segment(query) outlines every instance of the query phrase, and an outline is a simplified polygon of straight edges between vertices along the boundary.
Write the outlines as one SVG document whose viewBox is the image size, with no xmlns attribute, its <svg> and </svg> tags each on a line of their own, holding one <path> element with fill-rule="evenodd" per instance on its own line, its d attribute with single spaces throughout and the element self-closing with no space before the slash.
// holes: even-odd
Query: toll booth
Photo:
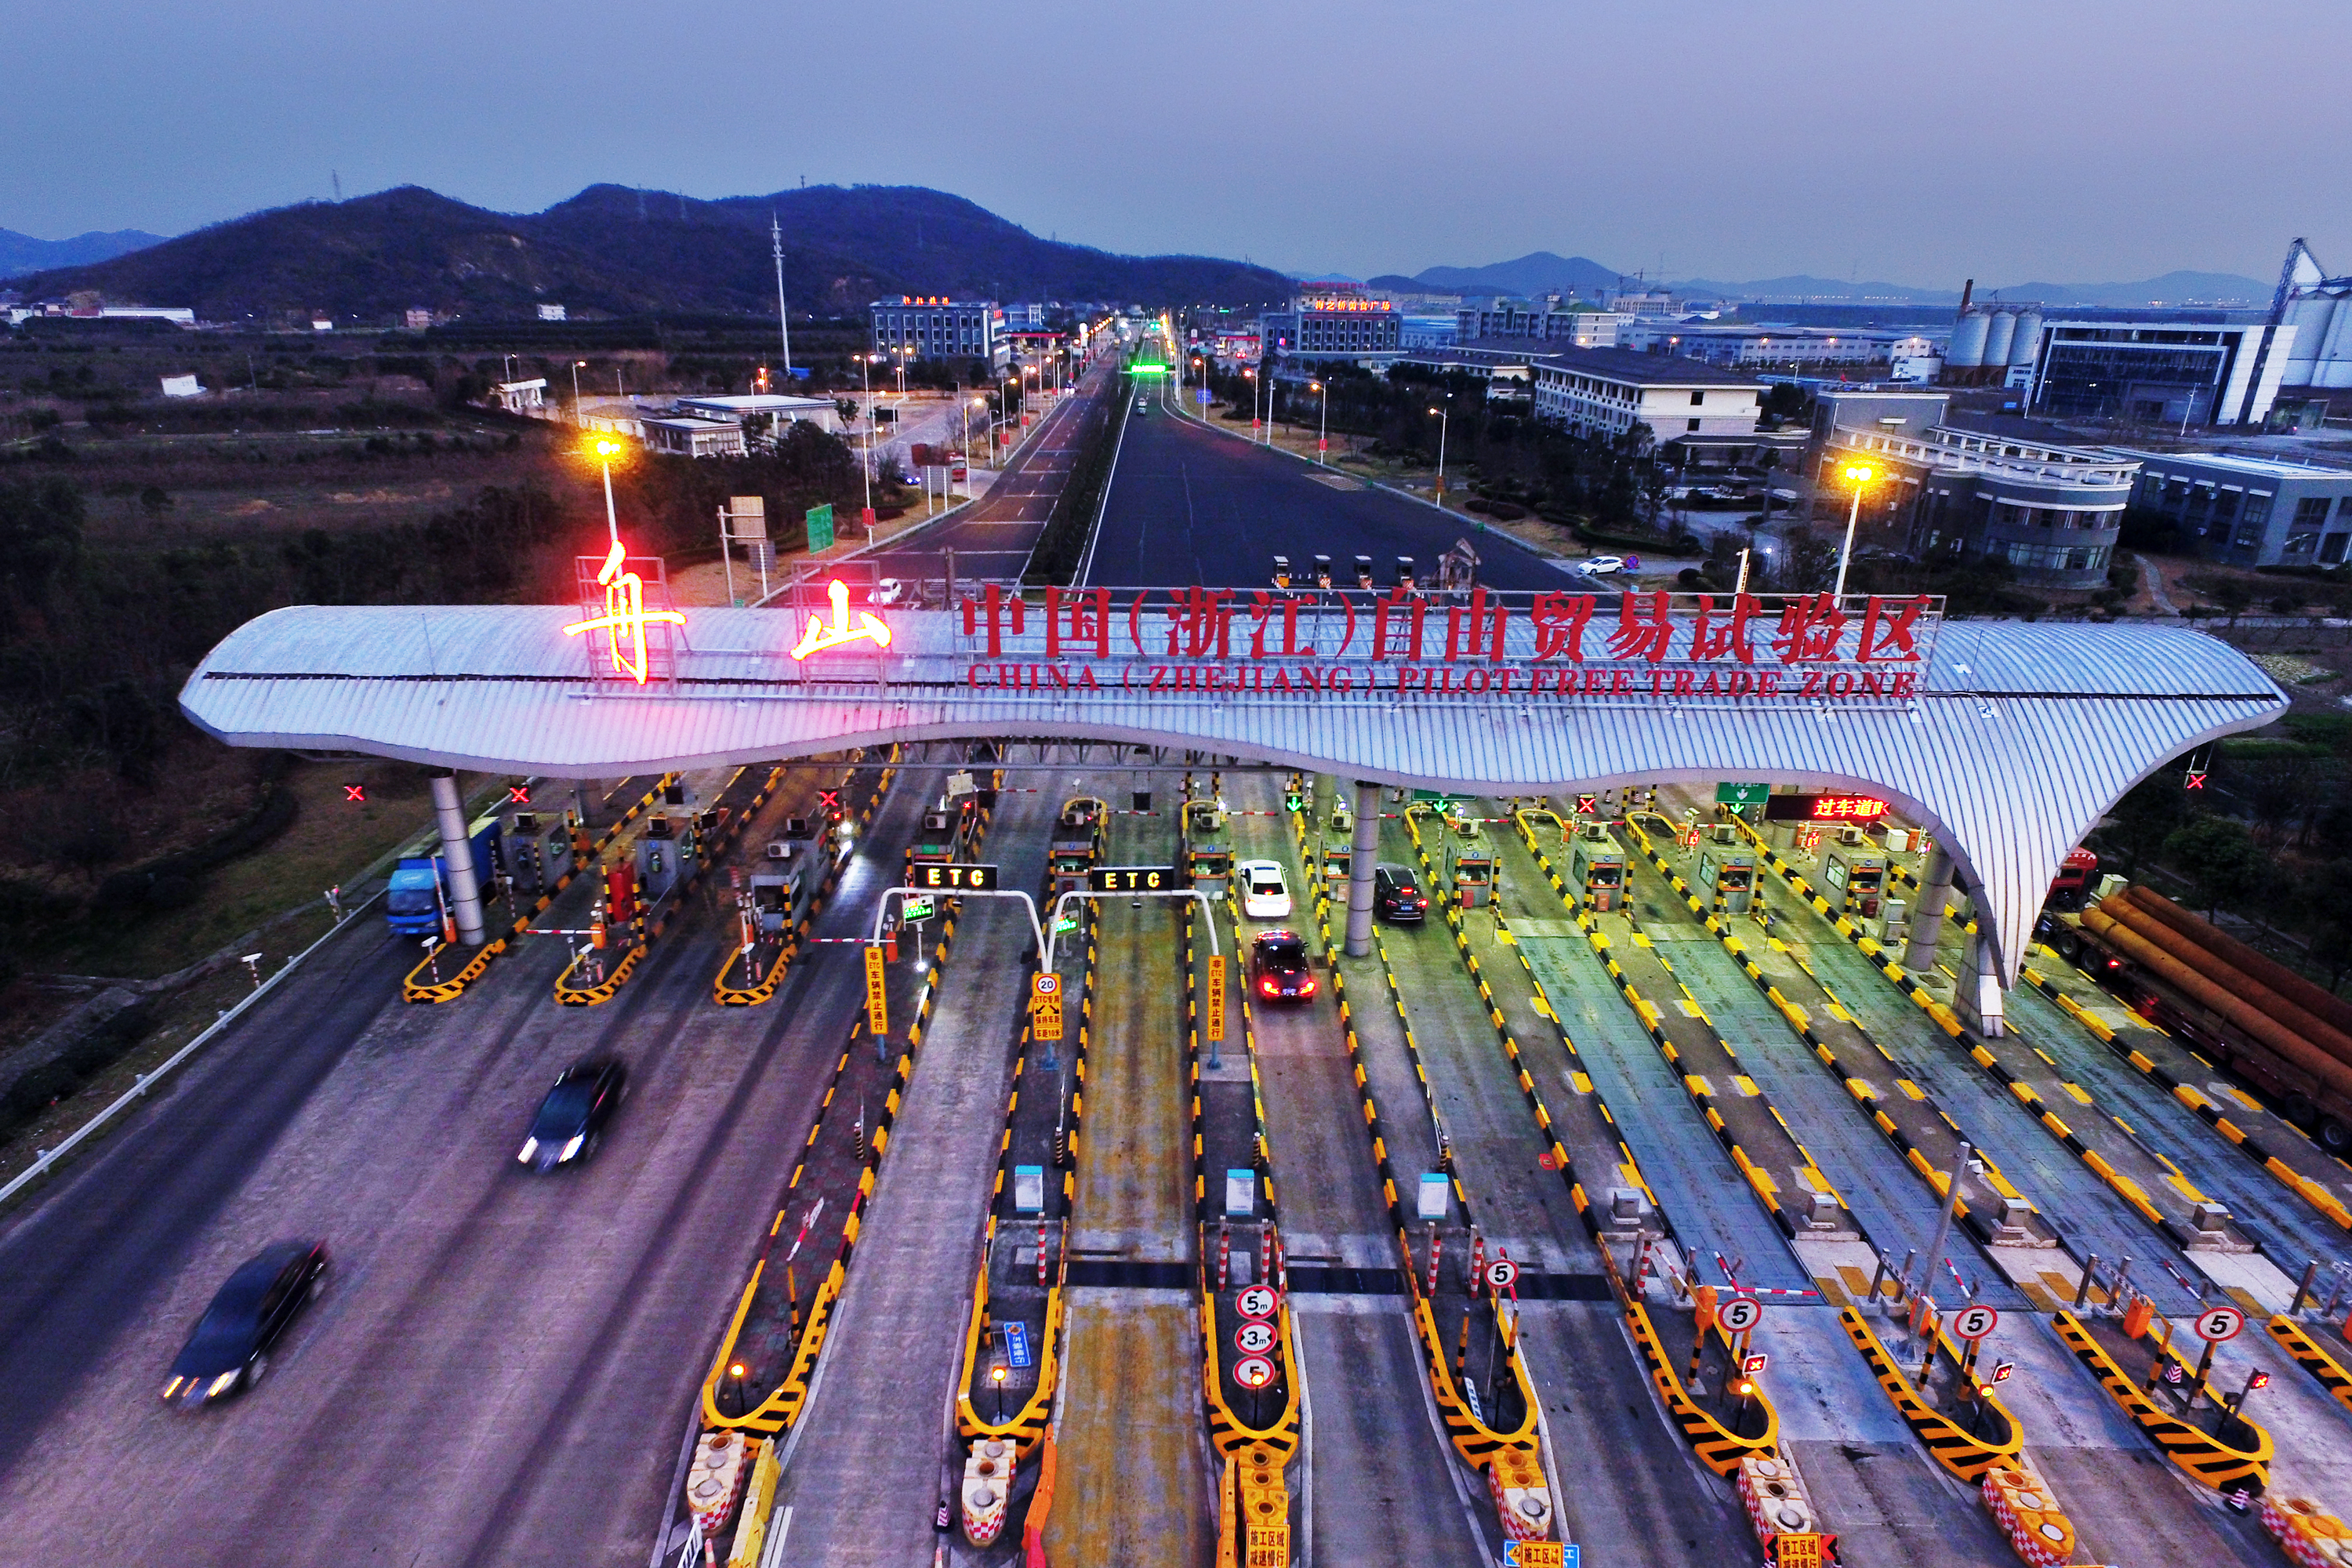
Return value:
<svg viewBox="0 0 2352 1568">
<path fill-rule="evenodd" d="M 1098 831 L 1093 825 L 1073 822 L 1067 815 L 1056 827 L 1049 849 L 1050 896 L 1057 898 L 1065 892 L 1084 890 L 1087 885 L 1089 871 L 1097 855 Z"/>
<path fill-rule="evenodd" d="M 1753 853 L 1745 849 L 1728 849 L 1711 844 L 1701 850 L 1698 865 L 1698 881 L 1701 893 L 1713 905 L 1732 913 L 1748 913 L 1754 901 L 1755 862 Z"/>
<path fill-rule="evenodd" d="M 1826 847 L 1822 858 L 1822 894 L 1832 912 L 1843 912 L 1866 919 L 1877 918 L 1885 891 L 1886 863 L 1884 855 L 1842 844 Z"/>
<path fill-rule="evenodd" d="M 649 817 L 645 832 L 635 841 L 635 878 L 648 906 L 660 902 L 678 882 L 689 847 L 680 840 L 677 824 L 667 815 Z"/>
<path fill-rule="evenodd" d="M 1230 847 L 1223 841 L 1223 812 L 1214 798 L 1187 801 L 1183 805 L 1182 826 L 1187 874 L 1195 880 L 1228 879 L 1232 870 L 1233 858 Z"/>
<path fill-rule="evenodd" d="M 1490 905 L 1494 896 L 1496 860 L 1492 844 L 1486 839 L 1481 823 L 1459 818 L 1449 818 L 1444 843 L 1443 871 L 1445 886 L 1451 889 L 1459 908 L 1469 909 Z"/>
<path fill-rule="evenodd" d="M 750 878 L 751 909 L 756 933 L 762 937 L 780 937 L 793 929 L 807 909 L 812 867 L 803 859 L 782 873 L 758 873 Z"/>
<path fill-rule="evenodd" d="M 968 795 L 951 800 L 944 799 L 925 814 L 909 853 L 910 865 L 944 865 L 959 861 L 971 842 L 978 808 Z"/>
<path fill-rule="evenodd" d="M 1350 833 L 1336 832 L 1326 837 L 1322 842 L 1319 858 L 1320 869 L 1328 895 L 1344 903 L 1347 898 L 1346 889 L 1351 878 L 1353 848 Z"/>
<path fill-rule="evenodd" d="M 560 816 L 550 816 L 535 812 L 518 812 L 511 817 L 504 836 L 507 870 L 518 893 L 534 898 L 545 894 L 573 868 L 574 853 L 569 824 Z"/>
<path fill-rule="evenodd" d="M 1624 853 L 1606 830 L 1594 824 L 1578 836 L 1572 843 L 1570 858 L 1570 891 L 1582 904 L 1601 912 L 1622 908 L 1626 893 Z"/>
</svg>

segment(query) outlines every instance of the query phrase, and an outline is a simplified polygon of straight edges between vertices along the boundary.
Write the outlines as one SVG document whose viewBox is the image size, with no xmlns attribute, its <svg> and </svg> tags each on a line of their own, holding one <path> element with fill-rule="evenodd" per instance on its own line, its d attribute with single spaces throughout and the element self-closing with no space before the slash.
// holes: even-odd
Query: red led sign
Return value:
<svg viewBox="0 0 2352 1568">
<path fill-rule="evenodd" d="M 1888 803 L 1873 797 L 1853 795 L 1822 794 L 1819 795 L 1776 795 L 1766 797 L 1765 820 L 1823 823 L 1868 823 L 1887 815 Z"/>
</svg>

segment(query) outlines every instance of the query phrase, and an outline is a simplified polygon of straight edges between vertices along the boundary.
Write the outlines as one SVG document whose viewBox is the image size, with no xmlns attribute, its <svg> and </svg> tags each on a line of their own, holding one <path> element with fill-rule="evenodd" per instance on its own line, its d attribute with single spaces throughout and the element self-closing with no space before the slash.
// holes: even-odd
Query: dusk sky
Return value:
<svg viewBox="0 0 2352 1568">
<path fill-rule="evenodd" d="M 536 210 L 600 180 L 715 197 L 811 183 L 920 184 L 965 195 L 1037 233 L 1129 252 L 1188 250 L 1358 275 L 1496 261 L 1541 248 L 1681 277 L 1743 280 L 1798 272 L 1938 287 L 2135 279 L 2179 267 L 2273 277 L 2290 237 L 2304 234 L 2332 271 L 2352 270 L 2352 216 L 2337 161 L 2352 135 L 2352 8 L 2340 1 L 1937 5 L 1699 1 L 1668 6 L 1366 2 L 1347 7 L 1207 0 L 1179 7 L 1015 0 L 992 5 L 786 5 L 416 1 L 372 8 L 278 0 L 203 8 L 136 0 L 94 9 L 5 0 L 11 72 L 0 102 L 0 226 L 53 239 L 89 229 L 180 230 L 303 199 L 414 183 L 498 210 Z"/>
</svg>

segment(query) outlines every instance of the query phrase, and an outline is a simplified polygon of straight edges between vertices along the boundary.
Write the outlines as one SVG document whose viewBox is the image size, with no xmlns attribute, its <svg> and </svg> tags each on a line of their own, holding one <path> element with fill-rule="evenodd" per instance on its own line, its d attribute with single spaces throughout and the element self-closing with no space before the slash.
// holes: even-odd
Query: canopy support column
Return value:
<svg viewBox="0 0 2352 1568">
<path fill-rule="evenodd" d="M 480 947 L 486 940 L 479 881 L 462 801 L 454 773 L 443 769 L 431 774 L 430 789 L 449 891 L 449 898 L 459 942 L 468 947 Z"/>
<path fill-rule="evenodd" d="M 1351 957 L 1368 956 L 1373 951 L 1374 883 L 1379 838 L 1381 788 L 1377 783 L 1360 782 L 1356 783 L 1345 952 Z"/>
</svg>

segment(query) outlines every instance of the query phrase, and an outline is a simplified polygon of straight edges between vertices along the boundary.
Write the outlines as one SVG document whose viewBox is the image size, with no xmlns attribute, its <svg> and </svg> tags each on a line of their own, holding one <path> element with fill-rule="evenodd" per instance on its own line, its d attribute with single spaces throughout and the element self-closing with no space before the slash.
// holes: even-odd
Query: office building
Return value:
<svg viewBox="0 0 2352 1568">
<path fill-rule="evenodd" d="M 1266 312 L 1260 321 L 1261 341 L 1266 353 L 1289 357 L 1343 359 L 1394 356 L 1402 347 L 1402 316 L 1388 300 L 1366 296 L 1360 289 L 1334 289 L 1300 296 L 1285 310 Z"/>
<path fill-rule="evenodd" d="M 1004 316 L 994 300 L 956 300 L 944 297 L 901 296 L 898 300 L 875 300 L 870 306 L 872 344 L 875 352 L 914 359 L 981 359 L 996 367 L 1005 363 L 1010 354 L 1003 337 Z"/>
<path fill-rule="evenodd" d="M 1584 349 L 1552 346 L 1531 357 L 1535 416 L 1583 434 L 1615 435 L 1645 424 L 1658 443 L 1676 442 L 1694 455 L 1714 442 L 1753 445 L 1762 388 L 1756 379 L 1689 362 L 1614 349 Z"/>
<path fill-rule="evenodd" d="M 2231 454 L 2142 452 L 2127 454 L 2139 459 L 2140 470 L 2132 499 L 2136 505 L 2159 514 L 2176 525 L 2180 549 L 2237 566 L 2309 565 L 2342 566 L 2352 552 L 2352 471 Z"/>
<path fill-rule="evenodd" d="M 1852 491 L 1844 469 L 1859 464 L 1874 470 L 1866 500 L 1905 531 L 1912 552 L 1922 558 L 1990 558 L 2005 562 L 2021 584 L 2083 591 L 2103 586 L 2141 462 L 2135 454 L 2054 444 L 2020 420 L 1949 416 L 1946 394 L 1870 392 L 1847 395 L 1823 393 L 1817 401 L 1811 463 L 1823 496 L 1843 499 Z"/>
<path fill-rule="evenodd" d="M 1536 300 L 1500 296 L 1465 300 L 1456 312 L 1455 341 L 1465 342 L 1490 339 L 1529 338 L 1582 348 L 1622 347 L 1622 333 L 1636 321 L 1633 313 L 1601 310 L 1553 294 Z"/>
</svg>

